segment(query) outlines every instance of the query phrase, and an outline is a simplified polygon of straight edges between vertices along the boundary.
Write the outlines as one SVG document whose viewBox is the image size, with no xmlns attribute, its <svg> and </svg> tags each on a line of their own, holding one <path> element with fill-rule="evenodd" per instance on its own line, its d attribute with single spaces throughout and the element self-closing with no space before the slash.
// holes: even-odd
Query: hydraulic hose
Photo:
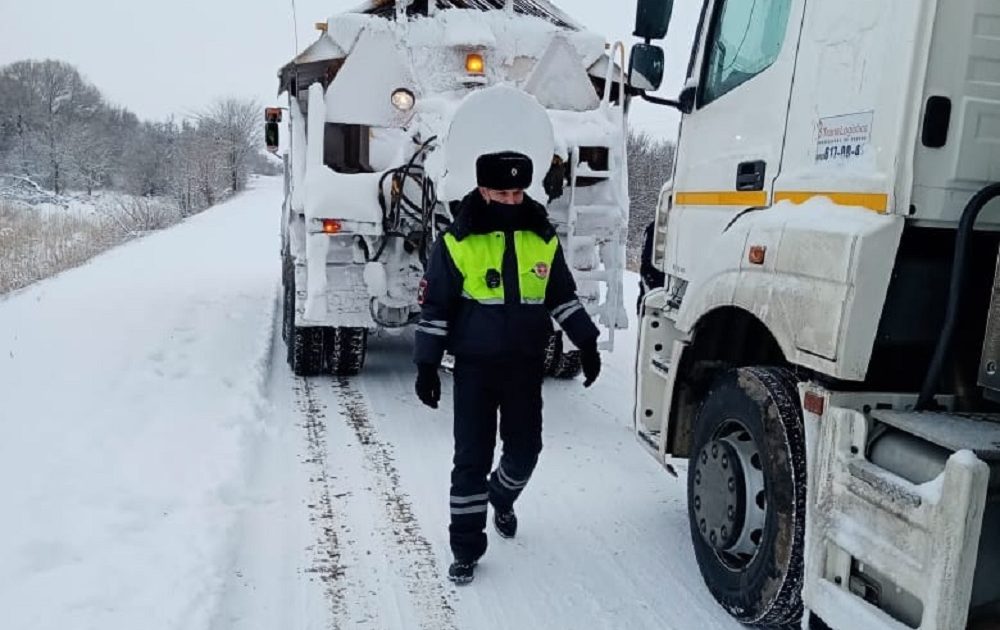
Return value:
<svg viewBox="0 0 1000 630">
<path fill-rule="evenodd" d="M 934 401 L 945 364 L 952 349 L 955 331 L 960 313 L 961 301 L 965 283 L 966 269 L 970 255 L 970 244 L 976 221 L 982 210 L 989 202 L 1000 196 L 1000 183 L 995 183 L 987 186 L 974 195 L 963 210 L 957 232 L 954 258 L 949 290 L 945 322 L 921 390 L 916 407 L 917 412 L 930 409 Z"/>
</svg>

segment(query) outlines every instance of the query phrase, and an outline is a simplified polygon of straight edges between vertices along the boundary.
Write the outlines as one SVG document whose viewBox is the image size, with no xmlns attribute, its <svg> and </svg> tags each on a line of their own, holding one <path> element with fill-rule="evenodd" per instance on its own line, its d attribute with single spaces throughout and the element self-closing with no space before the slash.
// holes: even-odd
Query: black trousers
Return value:
<svg viewBox="0 0 1000 630">
<path fill-rule="evenodd" d="M 487 540 L 485 532 L 488 502 L 501 511 L 510 510 L 530 478 L 542 447 L 542 386 L 544 371 L 542 358 L 526 361 L 495 363 L 459 359 L 454 368 L 454 463 L 451 482 L 451 509 L 450 542 L 456 559 L 467 561 L 477 560 L 486 552 Z M 498 467 L 492 471 L 498 421 L 503 452 Z"/>
</svg>

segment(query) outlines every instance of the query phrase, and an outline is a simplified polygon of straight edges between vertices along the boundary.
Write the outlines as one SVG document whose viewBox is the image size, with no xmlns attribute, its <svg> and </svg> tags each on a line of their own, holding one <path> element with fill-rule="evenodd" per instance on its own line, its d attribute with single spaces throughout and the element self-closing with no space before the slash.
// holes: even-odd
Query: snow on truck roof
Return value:
<svg viewBox="0 0 1000 630">
<path fill-rule="evenodd" d="M 573 44 L 586 68 L 598 79 L 605 78 L 607 66 L 604 37 L 580 27 L 555 6 L 545 0 L 514 0 L 515 16 L 508 16 L 503 10 L 506 0 L 436 0 L 439 11 L 435 16 L 427 16 L 426 0 L 408 3 L 405 42 L 408 47 L 475 46 L 500 47 L 497 51 L 508 60 L 519 56 L 538 58 L 548 49 L 554 35 L 561 33 Z M 288 90 L 296 91 L 317 81 L 327 79 L 332 67 L 336 71 L 353 49 L 363 31 L 395 30 L 395 23 L 391 19 L 395 14 L 396 3 L 391 0 L 369 0 L 365 4 L 330 18 L 315 42 L 279 71 L 279 94 Z"/>
<path fill-rule="evenodd" d="M 564 28 L 575 30 L 583 30 L 582 26 L 554 4 L 547 0 L 513 0 L 513 8 L 516 13 L 542 18 Z M 408 3 L 408 13 L 425 13 L 429 2 L 434 1 L 438 10 L 460 9 L 496 10 L 505 8 L 506 0 L 413 0 Z M 351 12 L 391 17 L 395 12 L 397 4 L 396 0 L 369 0 Z"/>
</svg>

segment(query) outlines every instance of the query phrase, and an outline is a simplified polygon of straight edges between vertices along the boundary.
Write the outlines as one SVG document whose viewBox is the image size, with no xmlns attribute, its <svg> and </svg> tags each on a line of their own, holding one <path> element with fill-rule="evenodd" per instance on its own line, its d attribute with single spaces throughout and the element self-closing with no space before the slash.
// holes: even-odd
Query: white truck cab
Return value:
<svg viewBox="0 0 1000 630">
<path fill-rule="evenodd" d="M 642 96 L 683 112 L 675 171 L 658 206 L 654 262 L 666 275 L 666 286 L 645 297 L 637 363 L 636 430 L 641 442 L 668 470 L 687 469 L 692 540 L 705 583 L 722 606 L 743 623 L 770 626 L 816 622 L 836 628 L 949 629 L 997 626 L 1000 614 L 1000 282 L 996 279 L 1000 235 L 1000 94 L 1000 0 L 705 0 L 685 87 L 676 102 Z M 646 41 L 633 47 L 630 84 L 657 89 L 663 77 L 663 51 L 649 42 L 666 36 L 672 1 L 639 0 L 636 34 Z"/>
</svg>

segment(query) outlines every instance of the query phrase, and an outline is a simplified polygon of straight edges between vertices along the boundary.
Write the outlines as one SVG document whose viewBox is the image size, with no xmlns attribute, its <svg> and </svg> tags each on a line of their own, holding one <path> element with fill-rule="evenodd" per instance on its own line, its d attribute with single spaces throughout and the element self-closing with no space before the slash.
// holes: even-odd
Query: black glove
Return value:
<svg viewBox="0 0 1000 630">
<path fill-rule="evenodd" d="M 596 342 L 593 345 L 586 348 L 581 348 L 581 360 L 583 371 L 585 378 L 584 386 L 588 388 L 593 385 L 599 376 L 601 371 L 601 357 Z"/>
<path fill-rule="evenodd" d="M 416 393 L 420 400 L 427 406 L 433 409 L 437 409 L 441 396 L 441 383 L 438 371 L 438 366 L 429 364 L 418 364 L 418 373 L 415 386 Z"/>
</svg>

